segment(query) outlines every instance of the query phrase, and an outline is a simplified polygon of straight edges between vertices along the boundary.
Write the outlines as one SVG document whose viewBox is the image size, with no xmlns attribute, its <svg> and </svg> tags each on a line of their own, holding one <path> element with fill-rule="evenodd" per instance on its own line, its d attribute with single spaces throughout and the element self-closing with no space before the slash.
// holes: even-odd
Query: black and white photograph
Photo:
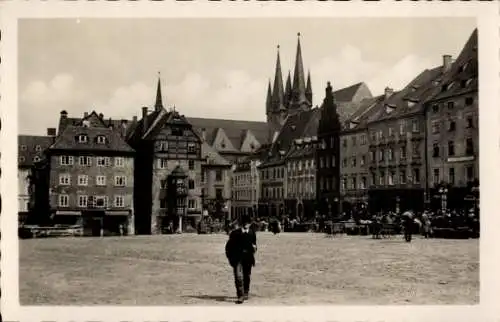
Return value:
<svg viewBox="0 0 500 322">
<path fill-rule="evenodd" d="M 18 307 L 162 306 L 237 308 L 267 306 L 478 306 L 483 280 L 484 219 L 496 214 L 483 212 L 488 196 L 484 187 L 496 177 L 496 170 L 480 167 L 483 158 L 497 160 L 499 138 L 480 136 L 481 113 L 491 113 L 489 127 L 499 120 L 496 98 L 485 100 L 482 51 L 499 51 L 485 42 L 489 32 L 476 13 L 470 15 L 360 16 L 279 16 L 275 16 L 175 17 L 65 15 L 16 19 L 16 97 L 8 123 L 3 116 L 8 114 L 2 103 L 2 142 L 15 142 L 16 180 L 2 150 L 2 198 L 13 226 L 2 221 L 2 244 L 13 235 L 16 255 L 1 261 L 16 259 L 15 285 Z M 2 271 L 2 295 L 9 294 Z M 7 189 L 12 197 L 5 201 Z"/>
</svg>

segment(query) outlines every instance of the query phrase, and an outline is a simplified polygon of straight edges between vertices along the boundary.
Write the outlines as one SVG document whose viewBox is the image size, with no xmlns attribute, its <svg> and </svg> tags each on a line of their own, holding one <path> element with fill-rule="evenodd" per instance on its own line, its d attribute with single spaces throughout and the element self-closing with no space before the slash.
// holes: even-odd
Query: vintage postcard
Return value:
<svg viewBox="0 0 500 322">
<path fill-rule="evenodd" d="M 499 65 L 498 7 L 496 3 L 371 3 L 145 2 L 50 2 L 2 3 L 0 16 L 1 94 L 1 313 L 5 321 L 492 321 L 500 315 L 494 300 L 500 285 L 497 227 L 499 144 Z"/>
</svg>

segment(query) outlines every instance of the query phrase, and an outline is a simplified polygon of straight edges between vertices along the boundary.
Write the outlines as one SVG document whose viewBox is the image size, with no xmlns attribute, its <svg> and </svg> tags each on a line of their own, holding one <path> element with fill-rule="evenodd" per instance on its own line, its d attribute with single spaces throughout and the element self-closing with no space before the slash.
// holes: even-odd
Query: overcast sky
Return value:
<svg viewBox="0 0 500 322">
<path fill-rule="evenodd" d="M 362 81 L 367 84 L 374 95 L 381 94 L 385 86 L 401 88 L 421 71 L 441 64 L 443 54 L 457 55 L 476 26 L 475 19 L 453 18 L 394 18 L 254 19 L 67 19 L 21 20 L 19 26 L 19 132 L 25 134 L 45 134 L 46 128 L 56 126 L 60 111 L 64 109 L 72 116 L 80 116 L 85 111 L 95 110 L 104 114 L 106 118 L 130 118 L 134 115 L 140 115 L 141 106 L 150 106 L 154 103 L 158 71 L 161 75 L 164 104 L 168 107 L 175 105 L 177 110 L 188 116 L 265 121 L 265 103 L 268 79 L 273 79 L 276 60 L 276 45 L 280 45 L 281 58 L 284 82 L 289 69 L 293 71 L 298 31 L 300 32 L 304 67 L 311 72 L 315 105 L 322 101 L 326 82 L 331 81 L 335 90 Z"/>
</svg>

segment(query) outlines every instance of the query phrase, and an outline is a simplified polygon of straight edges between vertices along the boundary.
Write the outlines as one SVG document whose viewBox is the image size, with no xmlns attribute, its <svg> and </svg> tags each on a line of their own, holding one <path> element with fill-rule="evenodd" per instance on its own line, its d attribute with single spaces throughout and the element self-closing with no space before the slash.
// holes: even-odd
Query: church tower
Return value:
<svg viewBox="0 0 500 322">
<path fill-rule="evenodd" d="M 266 108 L 267 122 L 269 127 L 271 139 L 275 132 L 279 131 L 285 121 L 287 114 L 287 110 L 285 106 L 285 95 L 284 91 L 279 48 L 278 44 L 277 58 L 276 62 L 274 82 L 272 92 L 271 89 L 271 85 L 269 82 L 268 89 L 268 97 L 266 103 Z"/>
<path fill-rule="evenodd" d="M 311 108 L 312 104 L 312 90 L 310 80 L 310 76 L 309 74 L 307 86 L 306 85 L 304 69 L 303 64 L 301 47 L 300 38 L 300 33 L 298 33 L 298 38 L 296 56 L 295 65 L 291 95 L 291 100 L 288 107 L 290 113 L 295 113 L 307 110 Z"/>
</svg>

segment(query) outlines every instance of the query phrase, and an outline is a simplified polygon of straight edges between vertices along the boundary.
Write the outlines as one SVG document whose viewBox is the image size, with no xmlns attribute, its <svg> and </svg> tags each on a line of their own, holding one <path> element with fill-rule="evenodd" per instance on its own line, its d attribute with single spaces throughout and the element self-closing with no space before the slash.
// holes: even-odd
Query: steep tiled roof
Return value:
<svg viewBox="0 0 500 322">
<path fill-rule="evenodd" d="M 49 150 L 64 150 L 87 151 L 102 152 L 106 151 L 115 152 L 135 152 L 120 136 L 117 132 L 109 128 L 101 127 L 97 127 L 75 126 L 71 125 L 66 127 L 62 133 L 58 136 L 53 144 L 49 148 Z M 77 135 L 88 135 L 87 143 L 77 143 Z M 105 144 L 97 143 L 97 136 L 103 136 L 107 138 Z"/>
<path fill-rule="evenodd" d="M 19 155 L 18 167 L 29 167 L 33 165 L 36 159 L 42 160 L 44 157 L 44 152 L 53 142 L 53 138 L 48 136 L 40 136 L 22 135 L 18 135 L 18 157 Z"/>
<path fill-rule="evenodd" d="M 380 101 L 375 108 L 375 112 L 369 117 L 368 122 L 375 122 L 389 119 L 393 119 L 402 117 L 420 112 L 423 112 L 423 105 L 425 102 L 433 93 L 438 86 L 438 82 L 442 74 L 442 67 L 437 67 L 432 69 L 426 69 L 414 79 L 403 89 L 393 94 L 385 100 Z"/>
<path fill-rule="evenodd" d="M 367 121 L 376 110 L 377 105 L 384 101 L 384 95 L 379 96 L 365 99 L 361 101 L 358 107 L 354 113 L 347 119 L 343 123 L 344 127 L 343 128 L 344 131 L 356 130 L 366 127 Z"/>
<path fill-rule="evenodd" d="M 437 100 L 452 96 L 460 95 L 460 94 L 472 91 L 478 91 L 478 40 L 477 29 L 475 29 L 471 35 L 457 58 L 449 70 L 443 76 L 442 82 L 441 86 L 447 86 L 446 91 L 441 91 L 433 97 L 433 100 Z"/>
<path fill-rule="evenodd" d="M 202 130 L 205 129 L 206 140 L 212 145 L 219 128 L 222 128 L 235 149 L 240 149 L 242 141 L 242 137 L 248 129 L 251 131 L 258 141 L 262 144 L 266 142 L 268 134 L 268 128 L 267 123 L 254 121 L 245 121 L 221 119 L 200 118 L 192 117 L 188 117 L 187 119 L 189 123 L 191 123 L 198 135 L 202 136 Z"/>
<path fill-rule="evenodd" d="M 357 93 L 362 87 L 366 87 L 366 85 L 362 82 L 355 84 L 338 90 L 333 93 L 334 97 L 337 102 L 350 102 L 354 101 L 354 98 Z"/>
</svg>

